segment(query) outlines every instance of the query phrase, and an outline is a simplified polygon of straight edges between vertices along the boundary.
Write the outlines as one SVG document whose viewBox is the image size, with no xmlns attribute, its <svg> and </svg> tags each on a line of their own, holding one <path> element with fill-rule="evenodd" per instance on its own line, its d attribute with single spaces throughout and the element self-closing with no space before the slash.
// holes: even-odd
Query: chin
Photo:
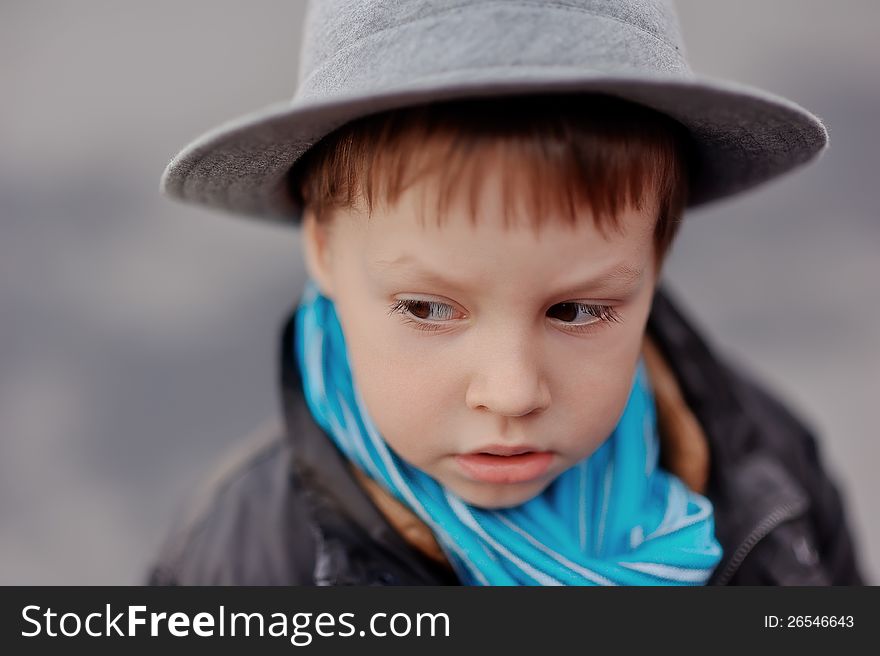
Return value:
<svg viewBox="0 0 880 656">
<path fill-rule="evenodd" d="M 526 502 L 541 494 L 548 484 L 547 481 L 536 481 L 523 484 L 495 485 L 482 486 L 478 484 L 472 488 L 454 490 L 456 494 L 469 504 L 484 509 L 500 509 L 514 507 Z"/>
</svg>

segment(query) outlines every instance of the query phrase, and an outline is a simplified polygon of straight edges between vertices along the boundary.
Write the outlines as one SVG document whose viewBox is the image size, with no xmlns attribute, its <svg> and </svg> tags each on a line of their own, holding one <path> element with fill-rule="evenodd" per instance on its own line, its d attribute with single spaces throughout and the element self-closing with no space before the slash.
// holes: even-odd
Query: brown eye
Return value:
<svg viewBox="0 0 880 656">
<path fill-rule="evenodd" d="M 431 312 L 431 308 L 429 302 L 419 301 L 409 301 L 407 309 L 414 316 L 420 319 L 426 319 L 430 318 Z"/>
<path fill-rule="evenodd" d="M 553 306 L 548 313 L 553 315 L 559 320 L 567 322 L 572 322 L 577 318 L 579 309 L 577 304 L 573 303 L 561 303 Z"/>
<path fill-rule="evenodd" d="M 622 320 L 613 307 L 604 305 L 597 305 L 572 302 L 563 302 L 555 305 L 548 311 L 548 315 L 570 326 L 577 327 L 586 327 L 603 322 L 618 322 Z"/>
<path fill-rule="evenodd" d="M 389 313 L 398 313 L 411 319 L 436 322 L 451 319 L 454 313 L 454 308 L 447 304 L 431 301 L 425 301 L 414 299 L 402 299 L 395 302 L 391 308 Z"/>
<path fill-rule="evenodd" d="M 575 323 L 579 325 L 591 324 L 601 320 L 593 305 L 586 305 L 582 303 L 558 303 L 546 311 L 548 316 L 566 323 Z"/>
</svg>

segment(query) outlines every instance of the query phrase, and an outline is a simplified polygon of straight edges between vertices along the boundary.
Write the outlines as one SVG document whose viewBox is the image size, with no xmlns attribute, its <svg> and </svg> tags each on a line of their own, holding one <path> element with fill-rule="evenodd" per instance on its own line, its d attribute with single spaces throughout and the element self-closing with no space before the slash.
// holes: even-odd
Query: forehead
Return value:
<svg viewBox="0 0 880 656">
<path fill-rule="evenodd" d="M 636 281 L 638 274 L 653 264 L 654 208 L 638 209 L 630 206 L 618 214 L 617 228 L 601 230 L 587 207 L 578 210 L 575 222 L 550 214 L 537 221 L 529 213 L 528 202 L 514 203 L 509 214 L 504 206 L 506 195 L 500 174 L 490 173 L 484 180 L 474 206 L 464 194 L 454 196 L 442 212 L 438 212 L 435 205 L 436 185 L 430 177 L 415 182 L 403 193 L 395 204 L 378 206 L 369 216 L 364 212 L 355 212 L 354 220 L 344 222 L 368 275 L 414 279 L 422 272 L 443 272 L 446 278 L 458 280 L 461 287 L 499 284 L 522 290 L 556 287 L 577 280 L 605 277 L 622 284 Z"/>
</svg>

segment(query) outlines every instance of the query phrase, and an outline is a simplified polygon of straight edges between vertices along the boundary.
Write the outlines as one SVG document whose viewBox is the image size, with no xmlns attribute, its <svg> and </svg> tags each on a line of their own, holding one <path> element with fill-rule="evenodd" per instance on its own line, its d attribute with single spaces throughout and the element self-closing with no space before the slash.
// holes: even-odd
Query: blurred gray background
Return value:
<svg viewBox="0 0 880 656">
<path fill-rule="evenodd" d="M 303 3 L 288 1 L 6 1 L 0 4 L 0 508 L 0 584 L 127 584 L 140 582 L 177 505 L 228 446 L 259 425 L 278 420 L 276 353 L 279 326 L 297 298 L 303 275 L 296 233 L 285 228 L 260 225 L 171 202 L 158 194 L 158 179 L 169 158 L 191 138 L 227 119 L 293 95 Z M 875 583 L 880 572 L 880 523 L 877 511 L 880 447 L 870 413 L 880 398 L 880 222 L 876 202 L 880 104 L 878 80 L 880 3 L 811 0 L 682 0 L 677 5 L 694 70 L 759 86 L 797 101 L 827 122 L 832 146 L 819 163 L 752 193 L 689 215 L 670 262 L 666 277 L 718 348 L 744 361 L 819 432 L 826 464 L 843 491 L 866 572 Z"/>
</svg>

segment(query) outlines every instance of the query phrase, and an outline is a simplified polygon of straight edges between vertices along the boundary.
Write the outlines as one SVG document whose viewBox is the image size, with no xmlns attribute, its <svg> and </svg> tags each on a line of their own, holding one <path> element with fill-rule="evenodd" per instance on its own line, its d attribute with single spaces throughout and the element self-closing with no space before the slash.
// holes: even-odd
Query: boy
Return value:
<svg viewBox="0 0 880 656">
<path fill-rule="evenodd" d="M 167 169 L 163 187 L 173 195 L 242 213 L 299 222 L 309 281 L 282 334 L 280 371 L 286 435 L 259 442 L 209 488 L 202 503 L 172 533 L 150 579 L 155 583 L 572 585 L 861 584 L 838 490 L 824 472 L 813 436 L 786 408 L 711 349 L 660 283 L 663 263 L 686 209 L 755 186 L 815 157 L 828 142 L 822 123 L 800 107 L 764 92 L 691 76 L 684 58 L 673 10 L 667 2 L 342 1 L 313 3 L 308 14 L 297 95 L 294 102 L 213 132 L 184 150 Z"/>
</svg>

